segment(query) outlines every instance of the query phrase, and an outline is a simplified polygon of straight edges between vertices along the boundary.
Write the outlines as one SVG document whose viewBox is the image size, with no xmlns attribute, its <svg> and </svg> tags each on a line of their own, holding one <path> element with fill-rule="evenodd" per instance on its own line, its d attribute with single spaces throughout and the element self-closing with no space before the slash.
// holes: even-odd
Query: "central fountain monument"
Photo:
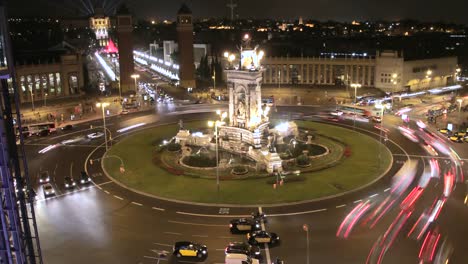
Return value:
<svg viewBox="0 0 468 264">
<path fill-rule="evenodd" d="M 275 149 L 275 143 L 277 136 L 281 138 L 293 134 L 297 134 L 297 126 L 289 126 L 287 130 L 279 131 L 276 129 L 269 131 L 269 117 L 270 107 L 262 104 L 261 89 L 263 69 L 260 62 L 264 55 L 264 52 L 258 50 L 258 46 L 253 48 L 250 45 L 250 39 L 247 34 L 243 39 L 240 49 L 240 60 L 238 64 L 229 66 L 225 71 L 227 75 L 227 84 L 229 92 L 229 112 L 227 116 L 229 120 L 226 122 L 222 122 L 217 126 L 218 140 L 219 147 L 223 150 L 241 155 L 245 155 L 254 160 L 257 164 L 257 168 L 265 170 L 270 173 L 278 172 L 282 171 L 282 161 Z M 194 144 L 200 141 L 200 134 L 193 135 L 184 130 L 180 130 L 175 140 L 183 144 Z M 230 62 L 234 61 L 235 55 L 231 53 L 231 56 L 225 54 L 225 56 L 230 58 Z"/>
</svg>

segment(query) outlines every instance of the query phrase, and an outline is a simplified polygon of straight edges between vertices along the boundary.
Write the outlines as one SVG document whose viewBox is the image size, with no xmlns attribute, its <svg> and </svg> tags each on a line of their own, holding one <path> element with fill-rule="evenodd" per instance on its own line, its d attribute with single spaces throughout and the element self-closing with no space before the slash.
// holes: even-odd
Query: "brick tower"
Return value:
<svg viewBox="0 0 468 264">
<path fill-rule="evenodd" d="M 118 10 L 116 16 L 118 48 L 119 54 L 120 78 L 120 88 L 122 93 L 127 93 L 135 91 L 134 82 L 131 76 L 134 72 L 133 49 L 132 33 L 133 29 L 132 21 L 132 17 L 128 9 L 124 4 Z"/>
<path fill-rule="evenodd" d="M 177 14 L 177 30 L 178 38 L 179 60 L 179 69 L 180 85 L 186 88 L 195 88 L 194 69 L 193 41 L 193 32 L 192 13 L 190 9 L 183 3 Z"/>
</svg>

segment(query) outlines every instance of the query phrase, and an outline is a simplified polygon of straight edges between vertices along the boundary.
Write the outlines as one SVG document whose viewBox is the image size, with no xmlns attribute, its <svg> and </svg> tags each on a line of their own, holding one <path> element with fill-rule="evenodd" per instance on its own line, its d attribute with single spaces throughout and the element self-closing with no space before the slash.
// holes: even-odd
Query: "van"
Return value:
<svg viewBox="0 0 468 264">
<path fill-rule="evenodd" d="M 226 254 L 225 259 L 225 264 L 259 264 L 259 260 L 254 258 L 250 258 L 250 257 L 244 254 L 238 254 L 234 253 L 232 254 Z"/>
</svg>

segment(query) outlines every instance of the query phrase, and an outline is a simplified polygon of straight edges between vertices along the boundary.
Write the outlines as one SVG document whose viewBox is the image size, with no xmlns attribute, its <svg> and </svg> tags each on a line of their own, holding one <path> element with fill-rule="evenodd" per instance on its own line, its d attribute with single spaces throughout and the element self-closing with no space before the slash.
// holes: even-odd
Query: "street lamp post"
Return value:
<svg viewBox="0 0 468 264">
<path fill-rule="evenodd" d="M 359 88 L 363 86 L 360 84 L 354 83 L 350 85 L 353 89 L 354 88 L 355 93 L 354 100 L 355 105 L 357 102 L 357 88 Z M 355 130 L 356 120 L 356 107 L 354 107 L 353 129 Z"/>
<path fill-rule="evenodd" d="M 132 74 L 131 77 L 132 78 L 134 79 L 135 88 L 135 92 L 138 92 L 137 85 L 137 79 L 141 77 L 140 76 L 139 74 Z"/>
<path fill-rule="evenodd" d="M 306 252 L 307 257 L 306 264 L 309 264 L 310 263 L 310 259 L 309 244 L 309 226 L 308 224 L 304 224 L 303 227 L 303 229 L 306 233 Z"/>
<path fill-rule="evenodd" d="M 101 108 L 102 110 L 103 124 L 105 140 L 106 152 L 108 151 L 107 135 L 107 131 L 105 119 L 105 107 L 109 106 L 109 103 L 97 103 L 96 106 Z"/>
<path fill-rule="evenodd" d="M 459 121 L 459 127 L 461 124 L 461 109 L 463 101 L 463 99 L 459 98 L 461 99 L 457 99 L 457 101 L 459 104 L 459 113 L 458 117 Z"/>
<path fill-rule="evenodd" d="M 222 112 L 219 110 L 217 110 L 216 113 L 220 116 L 220 120 L 216 121 L 208 121 L 208 126 L 210 127 L 214 127 L 215 129 L 215 142 L 216 162 L 216 179 L 217 191 L 219 194 L 220 189 L 219 172 L 219 159 L 218 140 L 218 126 L 220 126 L 224 124 L 224 122 L 223 120 L 227 117 L 227 113 L 226 112 Z"/>
<path fill-rule="evenodd" d="M 216 92 L 216 69 L 214 69 L 213 72 L 213 77 L 212 75 L 213 83 L 213 87 L 215 94 Z"/>
<path fill-rule="evenodd" d="M 46 92 L 44 95 L 44 107 L 46 107 L 46 100 L 48 95 Z"/>
</svg>

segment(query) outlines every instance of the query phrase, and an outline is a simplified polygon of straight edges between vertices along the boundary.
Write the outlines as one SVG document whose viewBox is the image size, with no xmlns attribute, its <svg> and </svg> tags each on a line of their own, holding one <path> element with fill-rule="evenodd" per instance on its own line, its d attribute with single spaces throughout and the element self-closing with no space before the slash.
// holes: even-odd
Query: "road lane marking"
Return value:
<svg viewBox="0 0 468 264">
<path fill-rule="evenodd" d="M 182 222 L 178 221 L 168 220 L 169 223 L 181 224 L 186 225 L 205 226 L 218 227 L 227 227 L 227 225 L 211 224 L 192 223 L 188 222 Z"/>
<path fill-rule="evenodd" d="M 96 185 L 98 186 L 107 185 L 105 184 L 113 183 L 113 181 L 109 181 L 102 183 Z"/>
<path fill-rule="evenodd" d="M 360 199 L 355 201 L 352 203 L 357 203 L 362 202 L 362 199 Z"/>
<path fill-rule="evenodd" d="M 269 217 L 288 216 L 292 216 L 305 214 L 316 213 L 326 211 L 328 210 L 325 208 L 321 209 L 320 209 L 308 211 L 296 212 L 292 213 L 276 214 L 268 214 Z"/>
<path fill-rule="evenodd" d="M 346 204 L 344 204 L 336 206 L 336 208 L 341 208 L 346 206 Z"/>
<path fill-rule="evenodd" d="M 191 235 L 194 237 L 199 237 L 206 238 L 209 236 L 207 235 Z"/>
<path fill-rule="evenodd" d="M 379 193 L 375 193 L 377 194 L 374 194 L 368 197 L 371 198 L 375 197 L 379 195 Z"/>
<path fill-rule="evenodd" d="M 169 260 L 166 258 L 161 258 L 149 256 L 142 256 L 145 258 L 151 259 L 158 260 L 158 264 L 160 260 L 167 261 Z"/>
<path fill-rule="evenodd" d="M 158 243 L 154 242 L 153 244 L 161 246 L 170 247 L 174 246 L 169 244 Z"/>
<path fill-rule="evenodd" d="M 107 194 L 110 194 L 110 192 L 106 190 L 103 191 Z"/>
<path fill-rule="evenodd" d="M 115 195 L 112 195 L 116 198 L 121 200 L 125 200 L 123 198 Z"/>
<path fill-rule="evenodd" d="M 219 238 L 226 239 L 235 239 L 235 237 L 224 236 L 220 236 Z"/>
<path fill-rule="evenodd" d="M 265 251 L 266 259 L 268 264 L 271 263 L 271 259 L 270 254 L 268 243 L 265 243 L 264 246 Z M 263 220 L 259 221 L 261 222 L 261 229 L 262 231 L 266 231 L 265 229 L 265 225 Z M 262 207 L 258 207 L 258 211 L 261 215 L 262 213 Z"/>
<path fill-rule="evenodd" d="M 161 211 L 165 211 L 166 210 L 162 208 L 152 207 L 152 209 Z"/>
<path fill-rule="evenodd" d="M 165 234 L 176 235 L 183 235 L 181 233 L 171 232 L 164 232 Z"/>
<path fill-rule="evenodd" d="M 101 191 L 102 189 L 103 188 L 98 185 L 95 186 L 100 189 Z"/>
<path fill-rule="evenodd" d="M 70 175 L 69 176 L 73 179 L 72 173 L 73 169 L 73 162 L 71 162 L 70 167 Z"/>
<path fill-rule="evenodd" d="M 58 195 L 53 196 L 46 198 L 36 200 L 36 202 L 42 202 L 46 200 L 50 200 L 55 199 L 72 194 L 80 192 L 84 190 L 87 190 L 95 187 L 93 186 L 89 187 L 83 188 L 77 190 L 65 193 Z"/>
<path fill-rule="evenodd" d="M 175 212 L 178 214 L 194 216 L 207 217 L 227 218 L 240 218 L 249 217 L 252 215 L 218 215 L 200 214 L 190 213 L 186 212 L 179 211 Z"/>
<path fill-rule="evenodd" d="M 388 188 L 383 191 L 385 192 L 387 192 L 392 189 L 390 188 Z"/>
<path fill-rule="evenodd" d="M 143 206 L 143 204 L 135 202 L 130 202 L 133 204 L 139 206 Z"/>
</svg>

